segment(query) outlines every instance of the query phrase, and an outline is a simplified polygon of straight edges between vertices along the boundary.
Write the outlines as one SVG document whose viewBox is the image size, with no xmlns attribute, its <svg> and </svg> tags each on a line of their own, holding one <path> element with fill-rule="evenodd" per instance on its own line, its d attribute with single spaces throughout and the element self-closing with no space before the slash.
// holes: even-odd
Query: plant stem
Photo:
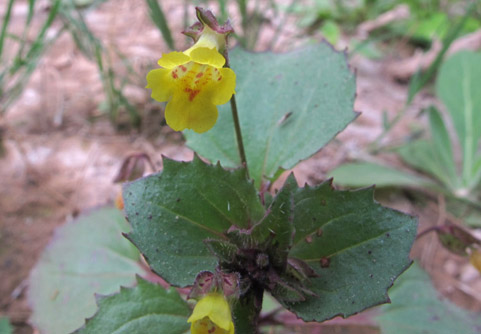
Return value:
<svg viewBox="0 0 481 334">
<path fill-rule="evenodd" d="M 238 116 L 237 106 L 236 102 L 235 95 L 232 95 L 232 97 L 230 101 L 231 103 L 231 107 L 233 119 L 236 135 L 238 149 L 241 161 L 242 166 L 245 168 L 247 177 L 249 178 L 249 176 L 247 162 L 244 148 L 242 136 L 239 119 Z"/>
<path fill-rule="evenodd" d="M 258 287 L 253 287 L 234 304 L 233 309 L 233 316 L 236 334 L 258 334 L 258 328 L 259 318 L 262 306 L 263 293 L 263 289 Z"/>
</svg>

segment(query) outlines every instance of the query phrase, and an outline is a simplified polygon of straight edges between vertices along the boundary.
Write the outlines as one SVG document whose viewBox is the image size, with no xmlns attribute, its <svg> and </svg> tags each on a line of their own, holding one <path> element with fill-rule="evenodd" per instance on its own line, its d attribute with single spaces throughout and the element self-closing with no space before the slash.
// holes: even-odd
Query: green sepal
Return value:
<svg viewBox="0 0 481 334">
<path fill-rule="evenodd" d="M 289 258 L 287 263 L 287 267 L 286 274 L 301 282 L 307 281 L 308 282 L 310 278 L 318 276 L 314 270 L 305 262 L 299 259 Z"/>
<path fill-rule="evenodd" d="M 207 247 L 212 254 L 218 258 L 221 263 L 226 263 L 230 264 L 234 262 L 237 252 L 237 246 L 229 241 L 214 239 L 207 239 L 203 241 Z"/>
<path fill-rule="evenodd" d="M 305 301 L 306 297 L 304 295 L 301 291 L 280 278 L 277 278 L 274 288 L 270 289 L 270 292 L 278 301 L 286 303 L 295 303 Z"/>
</svg>

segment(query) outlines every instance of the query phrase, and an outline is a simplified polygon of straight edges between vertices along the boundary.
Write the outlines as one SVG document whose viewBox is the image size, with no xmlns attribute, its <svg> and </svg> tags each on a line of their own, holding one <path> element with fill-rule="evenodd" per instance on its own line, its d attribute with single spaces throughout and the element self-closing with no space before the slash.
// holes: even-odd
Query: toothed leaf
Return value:
<svg viewBox="0 0 481 334">
<path fill-rule="evenodd" d="M 293 245 L 289 256 L 302 260 L 310 266 L 318 276 L 310 278 L 304 286 L 317 296 L 305 295 L 305 301 L 295 303 L 279 300 L 283 305 L 306 321 L 323 321 L 340 315 L 345 317 L 359 312 L 369 307 L 389 301 L 387 291 L 394 281 L 410 264 L 409 252 L 416 233 L 416 220 L 412 217 L 391 209 L 384 208 L 373 200 L 373 188 L 350 191 L 335 191 L 328 182 L 315 187 L 298 188 L 294 193 L 294 225 L 296 232 Z"/>
<path fill-rule="evenodd" d="M 92 318 L 88 319 L 83 327 L 72 334 L 120 334 L 143 333 L 159 333 L 180 334 L 188 332 L 190 326 L 187 320 L 191 312 L 189 306 L 180 296 L 177 291 L 173 288 L 166 290 L 161 286 L 144 280 L 138 277 L 136 286 L 132 288 L 121 288 L 120 293 L 109 296 L 100 296 L 97 301 L 99 310 Z"/>
<path fill-rule="evenodd" d="M 252 183 L 247 181 L 243 170 L 226 171 L 219 165 L 214 166 L 206 164 L 196 157 L 193 162 L 186 163 L 164 159 L 164 172 L 132 182 L 124 187 L 124 197 L 126 214 L 132 226 L 132 231 L 128 236 L 146 258 L 152 269 L 173 285 L 182 286 L 192 285 L 196 276 L 201 271 L 214 271 L 218 260 L 208 249 L 204 243 L 206 239 L 227 240 L 224 234 L 233 224 L 245 229 L 264 216 L 264 210 L 256 193 Z"/>
</svg>

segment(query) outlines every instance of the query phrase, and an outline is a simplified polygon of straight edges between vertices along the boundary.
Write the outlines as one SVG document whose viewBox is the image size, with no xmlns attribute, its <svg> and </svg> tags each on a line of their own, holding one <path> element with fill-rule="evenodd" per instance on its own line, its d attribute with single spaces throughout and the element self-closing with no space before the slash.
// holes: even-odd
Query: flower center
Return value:
<svg viewBox="0 0 481 334">
<path fill-rule="evenodd" d="M 209 65 L 200 64 L 192 61 L 176 67 L 171 71 L 172 78 L 176 84 L 177 89 L 187 95 L 188 100 L 192 102 L 207 86 L 215 82 L 222 80 L 222 77 L 218 69 Z"/>
<path fill-rule="evenodd" d="M 199 334 L 226 334 L 229 332 L 219 327 L 214 323 L 207 317 L 205 317 L 202 319 L 194 322 L 193 327 L 192 333 Z"/>
</svg>

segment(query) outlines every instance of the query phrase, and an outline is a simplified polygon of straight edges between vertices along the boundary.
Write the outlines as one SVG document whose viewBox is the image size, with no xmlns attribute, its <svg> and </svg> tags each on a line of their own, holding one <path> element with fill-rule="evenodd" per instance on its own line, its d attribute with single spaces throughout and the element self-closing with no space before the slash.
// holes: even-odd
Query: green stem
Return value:
<svg viewBox="0 0 481 334">
<path fill-rule="evenodd" d="M 368 151 L 371 153 L 378 153 L 381 147 L 381 142 L 386 135 L 390 132 L 392 128 L 396 126 L 399 121 L 403 118 L 407 111 L 407 105 L 405 105 L 396 115 L 389 123 L 385 129 L 383 129 L 382 133 L 377 136 L 368 146 Z"/>
<path fill-rule="evenodd" d="M 235 95 L 232 95 L 232 97 L 230 101 L 231 103 L 231 107 L 233 119 L 235 130 L 237 142 L 238 149 L 241 161 L 242 166 L 245 168 L 247 177 L 249 178 L 248 168 L 243 142 L 241 130 L 240 123 L 238 115 L 237 106 L 236 102 Z"/>
<path fill-rule="evenodd" d="M 235 303 L 233 307 L 233 317 L 235 328 L 235 334 L 258 334 L 258 328 L 259 318 L 262 306 L 263 292 L 263 288 L 253 287 Z"/>
</svg>

